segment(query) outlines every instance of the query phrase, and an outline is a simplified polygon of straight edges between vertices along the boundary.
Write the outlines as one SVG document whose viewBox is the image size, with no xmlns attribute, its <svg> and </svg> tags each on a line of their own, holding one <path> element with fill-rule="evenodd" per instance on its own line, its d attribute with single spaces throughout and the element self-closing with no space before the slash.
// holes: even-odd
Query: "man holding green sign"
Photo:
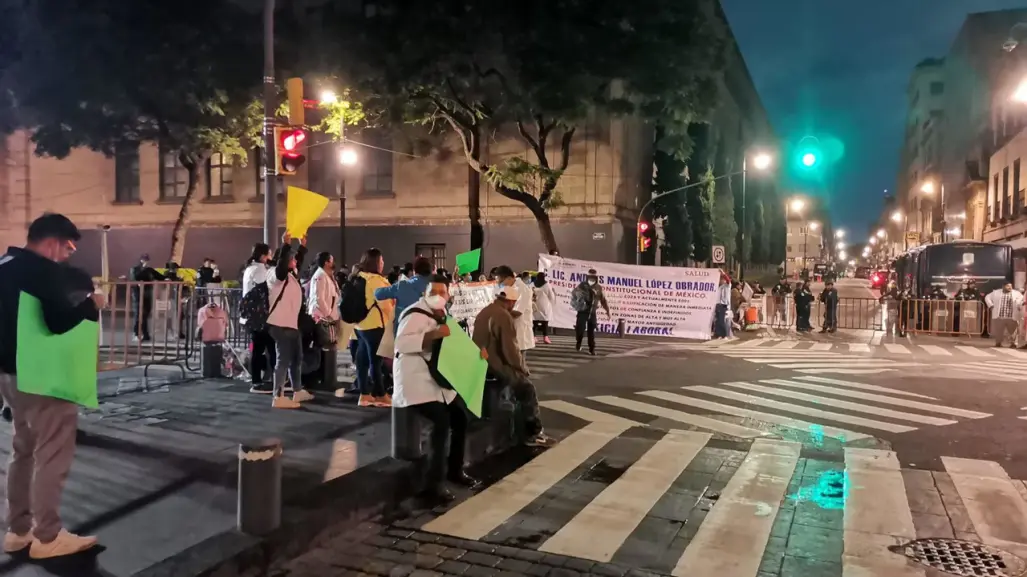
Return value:
<svg viewBox="0 0 1027 577">
<path fill-rule="evenodd" d="M 68 276 L 59 264 L 72 255 L 81 236 L 74 224 L 62 214 L 45 214 L 31 223 L 25 248 L 10 247 L 0 259 L 0 394 L 13 411 L 13 448 L 7 476 L 7 530 L 2 547 L 8 554 L 28 549 L 30 558 L 45 559 L 78 553 L 94 546 L 97 538 L 74 535 L 64 530 L 59 513 L 62 490 L 74 458 L 79 404 L 97 406 L 96 379 L 99 309 L 105 305 L 105 297 L 98 292 L 83 296 L 67 283 Z"/>
<path fill-rule="evenodd" d="M 445 312 L 449 296 L 447 279 L 440 275 L 433 275 L 423 297 L 400 313 L 395 339 L 394 388 L 392 403 L 393 408 L 410 407 L 432 424 L 431 449 L 422 498 L 432 501 L 450 501 L 454 497 L 443 485 L 444 480 L 468 487 L 476 487 L 480 482 L 463 472 L 464 450 L 468 420 L 464 407 L 478 418 L 481 412 L 487 363 L 485 351 L 478 348 Z M 445 445 L 450 440 L 448 452 Z"/>
</svg>

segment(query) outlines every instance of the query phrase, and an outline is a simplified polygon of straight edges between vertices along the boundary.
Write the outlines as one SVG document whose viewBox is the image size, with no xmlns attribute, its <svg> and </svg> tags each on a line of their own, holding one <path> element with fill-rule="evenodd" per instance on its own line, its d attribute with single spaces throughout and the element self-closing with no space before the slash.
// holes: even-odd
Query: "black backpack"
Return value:
<svg viewBox="0 0 1027 577">
<path fill-rule="evenodd" d="M 370 308 L 377 308 L 377 303 L 368 308 L 366 301 L 366 280 L 362 277 L 358 275 L 346 281 L 341 287 L 340 316 L 343 321 L 350 324 L 355 324 L 364 320 L 370 312 Z"/>
<path fill-rule="evenodd" d="M 272 311 L 277 307 L 283 296 L 291 275 L 287 275 L 281 291 L 273 304 L 269 307 L 269 288 L 266 282 L 259 283 L 244 296 L 240 303 L 240 317 L 245 319 L 247 328 L 251 331 L 261 331 L 266 328 L 268 319 Z"/>
</svg>

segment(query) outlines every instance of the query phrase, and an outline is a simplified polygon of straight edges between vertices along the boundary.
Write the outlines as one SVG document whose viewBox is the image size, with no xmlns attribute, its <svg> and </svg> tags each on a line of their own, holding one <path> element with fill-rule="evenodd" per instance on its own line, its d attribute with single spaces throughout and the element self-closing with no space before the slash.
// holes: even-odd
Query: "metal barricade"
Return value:
<svg viewBox="0 0 1027 577">
<path fill-rule="evenodd" d="M 185 364 L 189 370 L 200 370 L 200 350 L 203 343 L 199 332 L 198 319 L 201 308 L 210 305 L 221 307 L 227 313 L 228 323 L 224 343 L 231 349 L 242 364 L 250 345 L 250 333 L 240 317 L 240 305 L 242 297 L 242 288 L 203 287 L 194 289 L 187 301 L 186 340 L 190 354 Z"/>
<path fill-rule="evenodd" d="M 987 307 L 981 301 L 964 300 L 917 299 L 904 300 L 906 323 L 906 331 L 918 334 L 982 336 L 988 328 L 989 314 Z"/>
<path fill-rule="evenodd" d="M 144 367 L 144 376 L 148 376 L 149 367 L 157 365 L 176 366 L 185 378 L 185 364 L 190 353 L 185 331 L 185 285 L 180 282 L 157 281 L 150 282 L 114 281 L 99 283 L 99 289 L 103 290 L 108 299 L 107 305 L 101 313 L 101 328 L 98 367 L 99 371 L 106 371 L 140 367 Z"/>
<path fill-rule="evenodd" d="M 877 298 L 860 298 L 840 297 L 838 301 L 835 326 L 839 329 L 870 330 L 882 330 L 884 326 L 882 306 Z M 810 321 L 815 328 L 824 324 L 826 318 L 827 308 L 826 304 L 817 300 L 813 304 L 811 308 Z"/>
</svg>

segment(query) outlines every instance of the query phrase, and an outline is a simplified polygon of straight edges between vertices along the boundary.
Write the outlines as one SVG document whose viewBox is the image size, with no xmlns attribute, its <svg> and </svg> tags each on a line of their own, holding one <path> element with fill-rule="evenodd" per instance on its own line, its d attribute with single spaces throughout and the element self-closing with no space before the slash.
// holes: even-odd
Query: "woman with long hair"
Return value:
<svg viewBox="0 0 1027 577">
<path fill-rule="evenodd" d="M 268 330 L 276 345 L 276 360 L 274 374 L 272 407 L 286 409 L 299 408 L 301 402 L 313 399 L 313 394 L 303 389 L 302 374 L 303 349 L 300 328 L 300 316 L 304 313 L 303 306 L 304 295 L 299 276 L 306 250 L 306 237 L 300 238 L 300 245 L 295 254 L 292 250 L 290 234 L 283 235 L 282 245 L 278 250 L 274 272 L 269 279 L 269 311 L 267 320 Z M 293 394 L 291 399 L 285 396 L 289 388 L 290 384 Z"/>
<path fill-rule="evenodd" d="M 267 326 L 256 329 L 250 327 L 251 347 L 249 370 L 251 381 L 251 393 L 270 394 L 274 391 L 270 378 L 273 372 L 276 352 L 274 341 L 267 331 Z M 259 290 L 265 293 L 268 289 L 267 282 L 270 269 L 269 262 L 272 257 L 272 251 L 267 244 L 261 242 L 254 245 L 242 276 L 242 297 L 259 286 Z M 264 382 L 265 374 L 268 378 L 268 382 Z M 246 323 L 246 319 L 242 319 L 242 323 Z"/>
<path fill-rule="evenodd" d="M 359 271 L 349 282 L 363 282 L 365 289 L 365 300 L 368 311 L 367 317 L 355 324 L 355 333 L 358 341 L 356 357 L 356 381 L 360 391 L 358 406 L 391 407 L 391 398 L 384 389 L 383 358 L 377 355 L 384 335 L 386 323 L 392 323 L 394 305 L 392 300 L 377 301 L 374 296 L 375 289 L 390 286 L 386 278 L 382 275 L 384 263 L 381 250 L 372 247 L 364 253 L 359 264 Z"/>
</svg>

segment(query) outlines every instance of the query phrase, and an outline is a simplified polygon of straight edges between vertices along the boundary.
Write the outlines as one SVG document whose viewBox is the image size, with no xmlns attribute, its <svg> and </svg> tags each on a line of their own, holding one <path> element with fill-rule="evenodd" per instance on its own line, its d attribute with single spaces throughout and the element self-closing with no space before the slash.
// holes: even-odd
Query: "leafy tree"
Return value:
<svg viewBox="0 0 1027 577">
<path fill-rule="evenodd" d="M 690 190 L 686 205 L 689 216 L 692 223 L 693 239 L 693 257 L 696 262 L 708 262 L 712 257 L 712 247 L 715 243 L 714 238 L 714 223 L 713 216 L 717 184 L 712 166 L 708 165 L 705 172 L 701 178 L 703 183 Z"/>
<path fill-rule="evenodd" d="M 687 197 L 687 190 L 681 190 L 653 201 L 653 219 L 663 218 L 664 243 L 661 250 L 666 261 L 674 263 L 685 263 L 692 255 L 693 235 L 689 218 L 685 205 Z M 658 148 L 654 151 L 654 165 L 653 196 L 680 189 L 688 184 L 684 174 L 687 168 L 685 162 L 677 158 L 672 154 Z"/>
<path fill-rule="evenodd" d="M 69 4 L 55 0 L 0 0 L 0 13 L 16 18 L 17 37 L 6 41 L 14 45 L 16 56 L 0 70 L 0 86 L 12 103 L 20 126 L 31 130 L 37 153 L 64 159 L 74 148 L 85 147 L 112 156 L 124 147 L 150 142 L 175 155 L 188 174 L 187 188 L 173 230 L 170 260 L 181 262 L 191 208 L 204 176 L 206 163 L 215 152 L 245 160 L 249 148 L 257 142 L 263 116 L 258 100 L 261 79 L 260 20 L 228 0 L 182 0 L 172 3 L 105 0 Z"/>
<path fill-rule="evenodd" d="M 755 264 L 769 264 L 769 230 L 766 223 L 764 205 L 762 198 L 758 198 L 751 204 L 752 218 L 751 249 L 751 261 Z"/>
<path fill-rule="evenodd" d="M 715 186 L 712 214 L 712 228 L 713 244 L 724 246 L 725 252 L 725 257 L 728 262 L 737 257 L 737 248 L 736 239 L 738 232 L 738 225 L 735 217 L 734 196 L 732 191 L 731 180 L 726 178 L 721 181 L 721 186 Z"/>
<path fill-rule="evenodd" d="M 394 119 L 446 127 L 459 137 L 468 166 L 488 179 L 500 194 L 522 204 L 536 219 L 542 241 L 548 250 L 559 250 L 550 221 L 550 211 L 563 203 L 558 185 L 570 164 L 575 141 L 590 118 L 631 114 L 664 121 L 670 128 L 666 137 L 681 139 L 689 122 L 704 115 L 716 102 L 725 28 L 706 3 L 648 0 L 636 2 L 561 0 L 495 3 L 484 0 L 444 0 L 427 4 L 410 0 L 385 0 L 376 4 L 370 19 L 340 18 L 340 43 L 350 68 L 345 75 L 374 95 L 365 105 L 385 107 Z M 510 126 L 527 151 L 525 155 L 491 162 L 482 155 L 482 139 L 491 132 L 505 133 Z M 469 199 L 474 227 L 474 199 Z"/>
</svg>

